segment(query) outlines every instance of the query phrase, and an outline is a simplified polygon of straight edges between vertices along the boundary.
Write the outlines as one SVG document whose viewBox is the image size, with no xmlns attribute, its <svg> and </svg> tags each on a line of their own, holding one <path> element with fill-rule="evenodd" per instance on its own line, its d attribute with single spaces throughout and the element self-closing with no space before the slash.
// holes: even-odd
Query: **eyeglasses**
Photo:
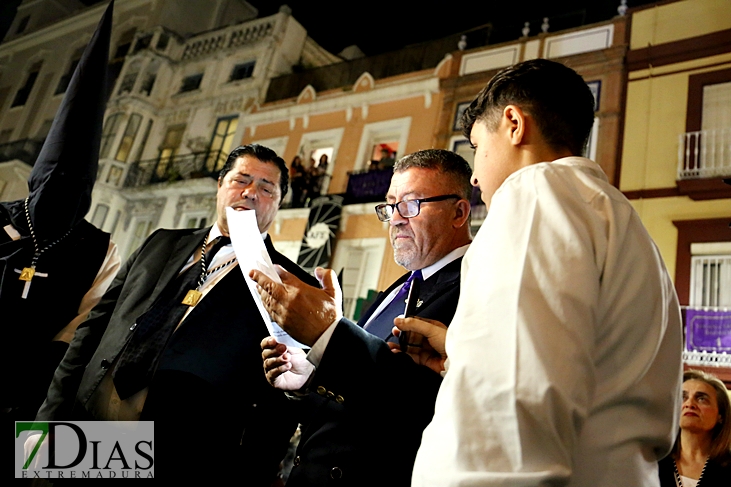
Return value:
<svg viewBox="0 0 731 487">
<path fill-rule="evenodd" d="M 389 221 L 392 219 L 395 209 L 404 218 L 412 218 L 418 216 L 420 213 L 420 207 L 422 203 L 435 202 L 450 199 L 463 199 L 460 195 L 453 194 L 432 197 L 401 201 L 394 204 L 381 204 L 376 206 L 375 209 L 377 215 L 380 221 L 385 222 Z"/>
</svg>

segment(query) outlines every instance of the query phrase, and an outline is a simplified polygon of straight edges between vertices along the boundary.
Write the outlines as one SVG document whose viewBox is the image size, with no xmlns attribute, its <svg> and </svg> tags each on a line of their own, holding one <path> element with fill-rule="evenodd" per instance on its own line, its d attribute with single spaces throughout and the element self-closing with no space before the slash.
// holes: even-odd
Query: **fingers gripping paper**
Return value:
<svg viewBox="0 0 731 487">
<path fill-rule="evenodd" d="M 298 342 L 286 333 L 270 316 L 263 304 L 257 290 L 257 284 L 249 276 L 249 271 L 255 268 L 277 283 L 282 283 L 268 254 L 257 225 L 255 211 L 237 211 L 228 207 L 226 213 L 231 240 L 239 265 L 252 296 L 271 336 L 275 338 L 279 343 L 300 348 L 308 347 Z"/>
</svg>

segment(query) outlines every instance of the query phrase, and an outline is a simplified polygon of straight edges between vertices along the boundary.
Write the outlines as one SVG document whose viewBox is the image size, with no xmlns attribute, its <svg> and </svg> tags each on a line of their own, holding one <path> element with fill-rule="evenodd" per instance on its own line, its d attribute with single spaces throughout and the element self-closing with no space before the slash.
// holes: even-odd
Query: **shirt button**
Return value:
<svg viewBox="0 0 731 487">
<path fill-rule="evenodd" d="M 343 396 L 339 395 L 337 395 L 335 399 L 337 403 L 342 404 L 344 403 L 344 399 Z"/>
<path fill-rule="evenodd" d="M 324 396 L 327 392 L 326 388 L 322 386 L 318 386 L 316 390 L 316 391 L 319 395 L 323 395 Z"/>
<path fill-rule="evenodd" d="M 343 474 L 342 470 L 338 467 L 335 467 L 331 469 L 330 474 L 331 479 L 337 480 L 342 478 Z"/>
<path fill-rule="evenodd" d="M 111 363 L 106 359 L 102 359 L 100 365 L 102 369 L 107 369 L 110 367 Z"/>
<path fill-rule="evenodd" d="M 293 461 L 293 464 L 295 467 L 300 465 L 301 461 L 301 460 L 300 456 L 296 456 Z"/>
</svg>

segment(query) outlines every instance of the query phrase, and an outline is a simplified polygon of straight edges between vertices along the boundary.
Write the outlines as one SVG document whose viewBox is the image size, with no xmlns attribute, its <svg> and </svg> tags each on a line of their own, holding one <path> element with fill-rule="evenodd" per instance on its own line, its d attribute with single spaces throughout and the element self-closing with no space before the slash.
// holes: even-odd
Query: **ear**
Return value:
<svg viewBox="0 0 731 487">
<path fill-rule="evenodd" d="M 524 142 L 524 138 L 526 133 L 526 115 L 520 107 L 513 105 L 509 105 L 504 108 L 501 122 L 504 124 L 505 129 L 509 130 L 509 133 L 511 144 L 515 146 L 519 145 Z"/>
<path fill-rule="evenodd" d="M 460 228 L 468 221 L 470 212 L 470 204 L 467 200 L 461 199 L 457 202 L 454 223 L 454 228 Z"/>
</svg>

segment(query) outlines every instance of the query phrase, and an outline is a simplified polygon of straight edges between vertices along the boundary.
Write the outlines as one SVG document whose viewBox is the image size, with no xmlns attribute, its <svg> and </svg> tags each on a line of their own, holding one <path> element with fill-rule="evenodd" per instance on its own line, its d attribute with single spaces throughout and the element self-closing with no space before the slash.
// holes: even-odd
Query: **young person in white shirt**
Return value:
<svg viewBox="0 0 731 487">
<path fill-rule="evenodd" d="M 609 183 L 599 165 L 581 156 L 593 124 L 593 96 L 581 76 L 561 63 L 541 59 L 524 62 L 498 72 L 463 114 L 463 130 L 476 150 L 472 183 L 480 188 L 489 213 L 463 261 L 460 301 L 444 343 L 445 331 L 417 319 L 395 320 L 400 329 L 422 332 L 441 353 L 431 362 L 438 370 L 448 356 L 445 377 L 438 393 L 434 418 L 424 433 L 413 471 L 412 486 L 515 486 L 564 485 L 593 487 L 658 485 L 657 461 L 671 449 L 680 405 L 682 335 L 679 308 L 675 290 L 658 251 L 628 200 Z"/>
</svg>

